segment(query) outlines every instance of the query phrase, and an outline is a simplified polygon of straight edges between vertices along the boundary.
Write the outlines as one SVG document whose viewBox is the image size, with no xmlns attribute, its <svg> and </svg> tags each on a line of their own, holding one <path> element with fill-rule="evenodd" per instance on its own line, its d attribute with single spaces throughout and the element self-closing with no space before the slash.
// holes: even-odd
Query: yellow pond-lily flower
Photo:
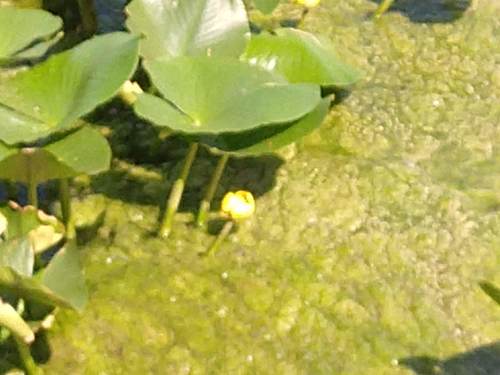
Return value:
<svg viewBox="0 0 500 375">
<path fill-rule="evenodd" d="M 312 8 L 318 6 L 320 2 L 320 0 L 296 0 L 297 3 L 304 6 L 308 8 Z"/>
<path fill-rule="evenodd" d="M 246 191 L 239 191 L 235 192 L 228 192 L 224 197 L 222 201 L 221 208 L 222 212 L 230 217 L 235 220 L 240 219 L 244 219 L 252 216 L 255 211 L 255 201 L 253 196 L 250 192 Z"/>
</svg>

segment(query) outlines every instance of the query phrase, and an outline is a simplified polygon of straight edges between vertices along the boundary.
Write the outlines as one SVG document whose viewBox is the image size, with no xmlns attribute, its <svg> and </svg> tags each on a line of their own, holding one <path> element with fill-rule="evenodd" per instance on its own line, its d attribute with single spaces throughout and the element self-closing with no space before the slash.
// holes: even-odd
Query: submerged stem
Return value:
<svg viewBox="0 0 500 375">
<path fill-rule="evenodd" d="M 224 225 L 221 231 L 213 243 L 209 248 L 206 253 L 206 255 L 214 255 L 218 250 L 223 241 L 225 240 L 233 228 L 235 224 L 233 220 L 228 220 Z"/>
<path fill-rule="evenodd" d="M 383 0 L 377 9 L 374 14 L 375 17 L 379 17 L 387 11 L 390 7 L 394 1 L 395 0 Z"/>
<path fill-rule="evenodd" d="M 185 158 L 182 170 L 179 176 L 171 189 L 160 227 L 159 235 L 165 238 L 169 236 L 172 228 L 174 217 L 178 209 L 182 196 L 187 178 L 188 178 L 190 170 L 197 153 L 199 145 L 198 143 L 192 143 Z"/>
<path fill-rule="evenodd" d="M 78 0 L 79 10 L 82 24 L 82 28 L 86 36 L 90 36 L 96 33 L 98 26 L 97 20 L 97 16 L 95 8 L 94 0 Z"/>
<path fill-rule="evenodd" d="M 66 228 L 66 235 L 67 239 L 74 239 L 76 234 L 72 214 L 71 205 L 71 201 L 69 185 L 69 179 L 60 179 L 60 199 L 62 218 L 64 224 Z"/>
<path fill-rule="evenodd" d="M 38 201 L 37 188 L 37 184 L 32 180 L 30 180 L 28 184 L 28 203 L 36 208 L 38 208 Z"/>
<path fill-rule="evenodd" d="M 219 159 L 216 168 L 213 173 L 210 182 L 208 186 L 204 197 L 200 205 L 198 213 L 196 222 L 199 227 L 205 225 L 206 220 L 208 213 L 210 209 L 211 203 L 214 197 L 219 183 L 226 165 L 229 159 L 229 154 L 223 154 Z"/>
<path fill-rule="evenodd" d="M 19 356 L 25 371 L 26 371 L 27 375 L 37 375 L 42 373 L 41 369 L 38 368 L 31 354 L 29 346 L 19 338 L 15 335 L 12 336 L 16 344 Z"/>
</svg>

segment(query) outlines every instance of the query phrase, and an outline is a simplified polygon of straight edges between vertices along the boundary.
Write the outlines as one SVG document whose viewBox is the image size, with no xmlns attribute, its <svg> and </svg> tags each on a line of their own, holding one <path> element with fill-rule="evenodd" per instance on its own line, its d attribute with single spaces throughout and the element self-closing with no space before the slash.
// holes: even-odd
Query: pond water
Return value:
<svg viewBox="0 0 500 375">
<path fill-rule="evenodd" d="M 363 80 L 333 108 L 324 125 L 300 143 L 272 157 L 231 161 L 218 196 L 228 189 L 245 187 L 258 195 L 256 217 L 242 224 L 212 259 L 197 256 L 215 237 L 191 226 L 192 213 L 216 160 L 205 155 L 197 159 L 173 236 L 165 242 L 151 236 L 158 214 L 156 206 L 164 191 L 162 176 L 178 169 L 185 146 L 177 141 L 135 141 L 142 136 L 157 136 L 135 118 L 113 114 L 112 125 L 97 116 L 96 125 L 106 125 L 118 157 L 112 171 L 91 180 L 77 180 L 83 197 L 76 203 L 82 238 L 88 243 L 82 249 L 91 298 L 84 315 L 62 311 L 49 338 L 44 367 L 48 374 L 328 374 L 500 374 L 500 310 L 477 286 L 484 279 L 500 284 L 500 1 L 480 1 L 451 17 L 439 19 L 446 7 L 433 8 L 433 22 L 425 23 L 415 19 L 411 0 L 374 22 L 369 16 L 378 4 L 365 0 L 325 0 L 307 15 L 302 28 L 331 37 L 342 57 L 365 72 Z M 154 166 L 152 162 L 160 159 L 168 162 Z M 127 135 L 132 127 L 136 136 Z"/>
</svg>

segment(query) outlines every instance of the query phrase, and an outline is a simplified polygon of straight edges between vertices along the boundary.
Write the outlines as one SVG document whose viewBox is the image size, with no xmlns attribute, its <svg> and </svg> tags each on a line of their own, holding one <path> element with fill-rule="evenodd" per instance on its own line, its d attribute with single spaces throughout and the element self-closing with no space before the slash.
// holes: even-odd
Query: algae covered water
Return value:
<svg viewBox="0 0 500 375">
<path fill-rule="evenodd" d="M 340 56 L 364 72 L 364 79 L 347 95 L 340 95 L 324 125 L 297 145 L 287 148 L 275 156 L 231 161 L 219 192 L 243 187 L 257 194 L 257 216 L 242 225 L 213 259 L 197 256 L 214 237 L 191 227 L 192 212 L 216 160 L 207 157 L 197 160 L 188 188 L 186 205 L 172 237 L 166 241 L 152 237 L 158 214 L 156 206 L 163 192 L 163 174 L 180 167 L 182 143 L 166 149 L 153 139 L 146 146 L 121 136 L 120 127 L 134 127 L 136 132 L 147 132 L 138 119 L 118 116 L 108 128 L 118 158 L 111 171 L 90 181 L 80 179 L 80 188 L 90 194 L 75 203 L 82 240 L 89 241 L 83 251 L 91 299 L 83 315 L 62 311 L 49 340 L 52 354 L 44 366 L 48 374 L 284 374 L 498 374 L 500 370 L 500 310 L 477 285 L 483 279 L 500 285 L 500 3 L 496 0 L 429 8 L 416 11 L 407 0 L 375 22 L 369 16 L 377 4 L 366 0 L 325 1 L 307 15 L 302 28 L 332 38 Z M 171 161 L 160 168 L 151 166 L 158 153 L 169 154 Z M 95 118 L 96 127 L 107 121 Z"/>
</svg>

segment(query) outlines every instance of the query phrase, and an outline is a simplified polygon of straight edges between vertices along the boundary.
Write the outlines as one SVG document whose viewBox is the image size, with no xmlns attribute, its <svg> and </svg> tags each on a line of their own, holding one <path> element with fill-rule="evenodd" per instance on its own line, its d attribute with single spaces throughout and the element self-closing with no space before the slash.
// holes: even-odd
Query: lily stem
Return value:
<svg viewBox="0 0 500 375">
<path fill-rule="evenodd" d="M 28 203 L 36 208 L 38 208 L 38 203 L 37 186 L 36 182 L 31 179 L 30 180 L 28 184 Z"/>
<path fill-rule="evenodd" d="M 71 201 L 69 183 L 69 179 L 60 179 L 60 199 L 62 219 L 65 225 L 66 229 L 66 238 L 69 240 L 74 239 L 76 235 L 73 218 L 72 216 Z"/>
<path fill-rule="evenodd" d="M 221 178 L 224 170 L 226 166 L 229 159 L 229 154 L 223 154 L 219 159 L 208 186 L 204 197 L 200 204 L 196 222 L 198 226 L 204 226 L 211 206 L 211 203 L 214 197 Z"/>
<path fill-rule="evenodd" d="M 206 253 L 206 255 L 208 255 L 212 256 L 217 252 L 220 247 L 222 243 L 227 237 L 229 235 L 235 224 L 233 220 L 228 220 L 224 225 L 221 231 L 213 243 L 209 248 Z"/>
<path fill-rule="evenodd" d="M 383 0 L 380 4 L 376 11 L 375 11 L 374 15 L 377 19 L 379 17 L 387 11 L 390 7 L 394 1 L 395 0 Z"/>
<path fill-rule="evenodd" d="M 95 8 L 94 0 L 78 0 L 78 3 L 82 26 L 83 31 L 86 36 L 90 36 L 96 33 L 98 27 L 97 20 L 97 16 Z"/>
<path fill-rule="evenodd" d="M 170 193 L 161 223 L 159 233 L 161 237 L 167 238 L 171 231 L 175 215 L 178 209 L 183 193 L 186 181 L 197 153 L 199 145 L 198 143 L 192 143 L 185 158 L 182 170 L 176 181 L 175 181 Z"/>
<path fill-rule="evenodd" d="M 12 335 L 16 345 L 18 351 L 19 357 L 25 370 L 28 375 L 36 375 L 41 374 L 41 370 L 37 367 L 31 354 L 29 346 L 20 339 L 16 335 Z"/>
</svg>

